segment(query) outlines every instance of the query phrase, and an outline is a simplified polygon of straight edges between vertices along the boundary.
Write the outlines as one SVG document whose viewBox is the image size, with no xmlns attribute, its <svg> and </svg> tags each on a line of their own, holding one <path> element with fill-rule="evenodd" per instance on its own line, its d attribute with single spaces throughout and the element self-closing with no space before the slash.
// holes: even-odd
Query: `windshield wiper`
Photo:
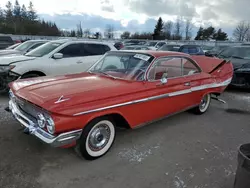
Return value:
<svg viewBox="0 0 250 188">
<path fill-rule="evenodd" d="M 240 59 L 245 59 L 243 57 L 235 56 L 230 56 L 233 58 Z"/>
</svg>

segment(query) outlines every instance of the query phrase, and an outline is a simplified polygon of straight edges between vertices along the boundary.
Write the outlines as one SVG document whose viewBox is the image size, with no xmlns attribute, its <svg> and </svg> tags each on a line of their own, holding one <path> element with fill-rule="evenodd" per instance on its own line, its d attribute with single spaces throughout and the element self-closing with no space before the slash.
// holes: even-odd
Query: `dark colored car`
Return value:
<svg viewBox="0 0 250 188">
<path fill-rule="evenodd" d="M 178 51 L 179 52 L 186 53 L 192 55 L 205 55 L 205 54 L 201 46 L 199 45 L 192 45 L 188 44 L 186 45 L 181 45 Z"/>
<path fill-rule="evenodd" d="M 166 44 L 157 49 L 157 51 L 177 51 L 177 53 L 181 45 L 175 44 Z"/>
<path fill-rule="evenodd" d="M 230 46 L 226 45 L 219 45 L 221 46 L 216 46 L 212 48 L 212 49 L 205 52 L 205 55 L 211 57 L 218 55 L 221 51 Z"/>
<path fill-rule="evenodd" d="M 217 56 L 218 58 L 222 58 L 228 60 L 229 60 L 232 62 L 234 69 L 234 75 L 232 81 L 230 85 L 235 87 L 246 88 L 250 88 L 250 46 L 244 45 L 246 46 L 235 46 L 229 47 L 221 51 Z"/>
<path fill-rule="evenodd" d="M 15 44 L 15 43 L 10 36 L 2 35 L 0 35 L 0 49 L 5 49 L 10 46 L 14 44 Z"/>
<path fill-rule="evenodd" d="M 114 47 L 118 50 L 119 50 L 124 47 L 124 44 L 121 42 L 116 42 L 114 45 Z"/>
<path fill-rule="evenodd" d="M 146 46 L 138 45 L 132 45 L 130 46 L 126 46 L 121 49 L 122 50 L 149 50 L 151 49 Z"/>
</svg>

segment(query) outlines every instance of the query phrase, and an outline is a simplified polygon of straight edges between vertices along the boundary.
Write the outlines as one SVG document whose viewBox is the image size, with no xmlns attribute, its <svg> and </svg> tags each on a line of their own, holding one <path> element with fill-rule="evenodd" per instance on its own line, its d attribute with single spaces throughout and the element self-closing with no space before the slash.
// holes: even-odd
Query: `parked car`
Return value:
<svg viewBox="0 0 250 188">
<path fill-rule="evenodd" d="M 25 42 L 24 42 L 19 45 L 13 49 L 0 50 L 0 56 L 3 56 L 17 54 L 24 54 L 38 47 L 47 42 L 49 41 L 47 40 L 30 40 Z"/>
<path fill-rule="evenodd" d="M 186 53 L 192 55 L 205 55 L 205 54 L 201 46 L 199 45 L 187 44 L 185 45 L 181 45 L 178 51 L 181 52 Z"/>
<path fill-rule="evenodd" d="M 23 44 L 21 42 L 19 43 L 17 43 L 10 46 L 5 49 L 7 50 L 14 49 L 21 44 Z"/>
<path fill-rule="evenodd" d="M 164 41 L 150 41 L 146 43 L 145 46 L 147 46 L 152 50 L 156 50 L 162 46 L 166 44 L 168 44 Z"/>
<path fill-rule="evenodd" d="M 147 46 L 137 45 L 133 45 L 129 46 L 126 46 L 121 49 L 122 50 L 149 50 L 151 49 Z"/>
<path fill-rule="evenodd" d="M 220 46 L 216 46 L 210 50 L 206 51 L 205 54 L 206 56 L 210 56 L 211 57 L 216 56 L 223 50 L 228 47 L 230 46 L 226 45 L 218 45 Z"/>
<path fill-rule="evenodd" d="M 206 52 L 211 50 L 216 46 L 212 45 L 214 46 L 210 45 L 203 45 L 201 46 L 204 52 L 206 53 Z"/>
<path fill-rule="evenodd" d="M 123 41 L 124 46 L 133 45 L 143 45 L 147 42 L 146 41 L 131 39 L 133 40 L 129 40 Z"/>
<path fill-rule="evenodd" d="M 230 82 L 230 86 L 242 88 L 250 88 L 250 46 L 244 45 L 240 46 L 232 46 L 225 49 L 221 51 L 222 52 L 218 54 L 217 57 L 229 60 L 232 62 L 234 70 L 234 74 L 231 84 Z"/>
<path fill-rule="evenodd" d="M 157 51 L 178 51 L 181 45 L 175 44 L 164 44 L 163 46 L 157 49 Z"/>
<path fill-rule="evenodd" d="M 10 36 L 4 35 L 0 35 L 0 50 L 3 49 L 4 49 L 14 44 L 15 44 L 15 43 Z"/>
<path fill-rule="evenodd" d="M 86 70 L 94 63 L 104 54 L 108 51 L 117 49 L 111 44 L 107 43 L 90 41 L 74 40 L 66 40 L 57 40 L 49 42 L 31 51 L 24 55 L 6 56 L 0 57 L 0 90 L 4 90 L 8 87 L 8 83 L 19 78 L 26 78 L 42 76 L 62 75 L 67 74 L 74 73 L 78 73 L 82 72 Z"/>
<path fill-rule="evenodd" d="M 118 50 L 119 50 L 124 47 L 124 44 L 121 42 L 115 42 L 114 47 Z"/>
<path fill-rule="evenodd" d="M 231 81 L 233 72 L 232 64 L 221 59 L 202 56 L 193 57 L 187 54 L 175 52 L 149 51 L 113 51 L 107 53 L 98 61 L 84 73 L 53 77 L 45 77 L 21 80 L 10 83 L 10 97 L 9 106 L 6 110 L 11 111 L 15 118 L 21 123 L 24 128 L 25 133 L 33 135 L 42 141 L 53 146 L 60 147 L 67 147 L 76 145 L 76 152 L 87 159 L 96 159 L 106 154 L 113 144 L 116 134 L 116 126 L 126 127 L 132 129 L 172 114 L 185 110 L 190 109 L 197 114 L 204 114 L 208 109 L 212 99 L 218 99 L 216 96 L 220 95 Z M 215 94 L 215 98 L 210 96 Z"/>
</svg>

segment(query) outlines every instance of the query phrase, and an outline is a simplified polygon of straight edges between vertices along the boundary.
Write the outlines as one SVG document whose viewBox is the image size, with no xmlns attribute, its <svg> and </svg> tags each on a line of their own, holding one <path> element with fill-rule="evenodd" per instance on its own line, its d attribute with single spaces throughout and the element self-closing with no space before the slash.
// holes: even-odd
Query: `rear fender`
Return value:
<svg viewBox="0 0 250 188">
<path fill-rule="evenodd" d="M 231 62 L 229 61 L 223 60 L 222 62 L 211 71 L 208 73 L 214 78 L 215 78 L 217 83 L 220 83 L 230 79 L 232 79 L 233 75 L 233 66 Z"/>
</svg>

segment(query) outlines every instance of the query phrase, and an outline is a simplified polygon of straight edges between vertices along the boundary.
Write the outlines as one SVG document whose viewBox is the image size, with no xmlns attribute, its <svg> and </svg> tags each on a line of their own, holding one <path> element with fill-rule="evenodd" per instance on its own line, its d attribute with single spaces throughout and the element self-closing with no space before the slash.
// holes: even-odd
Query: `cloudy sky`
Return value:
<svg viewBox="0 0 250 188">
<path fill-rule="evenodd" d="M 231 35 L 231 33 L 238 21 L 245 20 L 249 20 L 250 12 L 249 14 L 250 0 L 179 0 L 32 0 L 33 3 L 38 13 L 45 19 L 55 21 L 60 28 L 69 29 L 75 28 L 77 23 L 81 21 L 84 28 L 90 28 L 95 31 L 104 29 L 107 24 L 112 24 L 116 30 L 122 31 L 129 30 L 133 32 L 138 31 L 153 31 L 156 20 L 161 15 L 164 21 L 173 20 L 179 15 L 185 17 L 192 18 L 193 22 L 196 27 L 203 25 L 207 26 L 211 24 L 216 27 L 220 27 Z M 19 0 L 19 4 L 24 4 L 28 6 L 29 0 Z M 0 4 L 2 7 L 6 4 L 7 0 L 1 0 Z M 13 4 L 15 0 L 10 0 Z M 195 33 L 197 28 L 193 28 Z"/>
</svg>

